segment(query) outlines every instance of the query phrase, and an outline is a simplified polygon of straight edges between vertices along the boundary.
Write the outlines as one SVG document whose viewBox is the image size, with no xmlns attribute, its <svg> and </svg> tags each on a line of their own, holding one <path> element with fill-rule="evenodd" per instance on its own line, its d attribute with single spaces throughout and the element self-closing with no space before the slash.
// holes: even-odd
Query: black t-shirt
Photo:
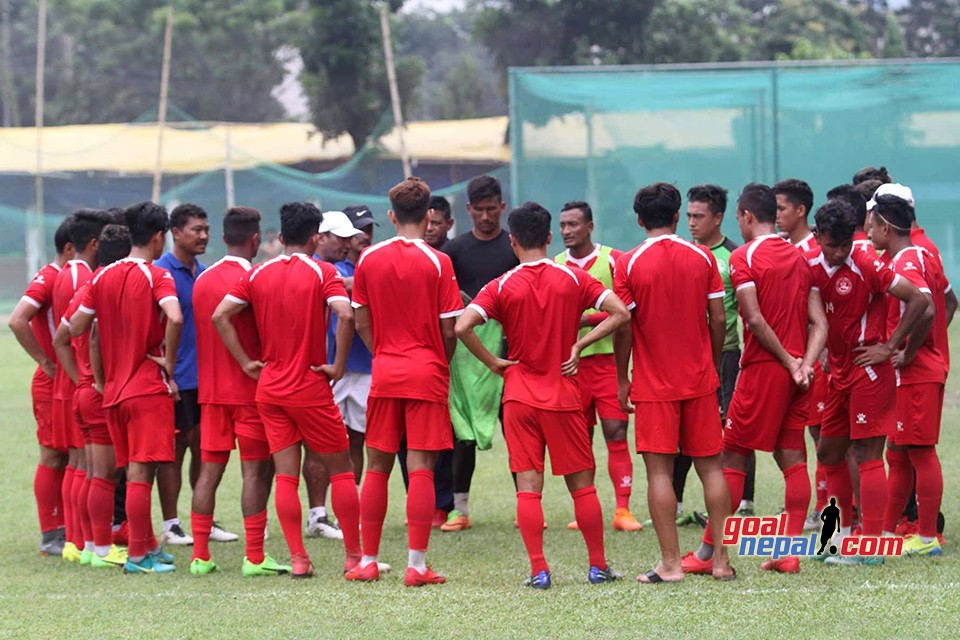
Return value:
<svg viewBox="0 0 960 640">
<path fill-rule="evenodd" d="M 508 231 L 502 229 L 500 235 L 492 240 L 481 240 L 476 238 L 470 230 L 447 242 L 441 250 L 450 257 L 460 288 L 472 298 L 476 296 L 482 287 L 510 269 L 519 265 L 519 261 L 511 248 Z"/>
</svg>

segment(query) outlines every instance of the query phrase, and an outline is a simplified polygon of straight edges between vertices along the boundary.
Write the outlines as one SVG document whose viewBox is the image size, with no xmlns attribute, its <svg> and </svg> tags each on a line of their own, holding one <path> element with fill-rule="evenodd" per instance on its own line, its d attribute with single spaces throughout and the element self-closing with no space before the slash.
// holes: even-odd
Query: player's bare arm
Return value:
<svg viewBox="0 0 960 640">
<path fill-rule="evenodd" d="M 457 317 L 440 318 L 440 330 L 444 345 L 445 357 L 448 363 L 451 361 L 455 351 L 457 342 L 457 337 L 455 329 Z"/>
<path fill-rule="evenodd" d="M 70 342 L 70 334 L 69 329 L 66 323 L 61 322 L 53 338 L 53 346 L 60 366 L 68 376 L 71 381 L 76 385 L 78 378 L 78 370 L 76 360 Z"/>
<path fill-rule="evenodd" d="M 345 300 L 335 300 L 329 305 L 338 318 L 338 323 L 335 337 L 336 349 L 335 363 L 309 367 L 315 372 L 324 374 L 331 380 L 335 382 L 343 378 L 345 372 L 347 359 L 353 339 L 355 322 L 353 310 L 350 303 Z"/>
<path fill-rule="evenodd" d="M 75 312 L 69 320 L 69 332 L 72 337 L 78 337 L 90 330 L 95 317 L 94 313 L 85 311 L 81 308 Z"/>
<path fill-rule="evenodd" d="M 212 315 L 212 321 L 217 329 L 220 336 L 228 350 L 248 376 L 255 380 L 259 379 L 260 371 L 265 365 L 263 361 L 254 360 L 248 355 L 240 342 L 239 335 L 231 321 L 232 317 L 241 312 L 247 306 L 236 302 L 226 297 L 220 303 Z"/>
<path fill-rule="evenodd" d="M 485 322 L 482 316 L 474 309 L 468 307 L 456 322 L 455 328 L 456 336 L 468 349 L 471 353 L 494 373 L 501 376 L 508 367 L 518 364 L 518 361 L 506 360 L 495 356 L 488 351 L 473 329 Z"/>
<path fill-rule="evenodd" d="M 614 333 L 614 353 L 617 370 L 618 386 L 618 399 L 623 411 L 627 413 L 633 413 L 634 409 L 629 399 L 631 384 L 629 373 L 629 367 L 633 344 L 632 328 L 628 323 Z"/>
<path fill-rule="evenodd" d="M 370 312 L 368 306 L 363 306 L 355 309 L 355 326 L 356 334 L 360 337 L 364 344 L 371 353 L 375 352 L 372 333 L 372 328 Z"/>
<path fill-rule="evenodd" d="M 30 322 L 40 309 L 24 300 L 20 300 L 11 315 L 8 325 L 23 349 L 44 371 L 49 378 L 54 379 L 57 364 L 48 358 L 39 344 L 31 328 Z"/>
<path fill-rule="evenodd" d="M 946 321 L 948 328 L 953 319 L 958 306 L 958 299 L 952 288 L 947 292 L 945 294 L 945 299 Z"/>
<path fill-rule="evenodd" d="M 726 333 L 726 316 L 723 298 L 712 298 L 708 300 L 708 322 L 709 326 L 713 360 L 715 367 L 719 370 Z"/>
<path fill-rule="evenodd" d="M 628 323 L 630 316 L 628 311 L 623 303 L 616 295 L 611 292 L 604 297 L 599 308 L 606 317 L 589 332 L 577 341 L 571 349 L 570 358 L 562 364 L 561 371 L 562 375 L 571 376 L 577 373 L 580 355 L 584 349 L 609 335 Z"/>
<path fill-rule="evenodd" d="M 89 341 L 90 362 L 94 381 L 93 387 L 99 394 L 103 394 L 105 382 L 105 376 L 100 345 L 99 332 L 96 324 L 94 324 Z"/>
<path fill-rule="evenodd" d="M 829 327 L 822 303 L 822 299 L 818 290 L 811 289 L 808 293 L 808 335 L 806 349 L 801 368 L 800 382 L 806 383 L 799 385 L 805 388 L 809 387 L 813 379 L 814 373 L 814 365 L 824 353 Z"/>
<path fill-rule="evenodd" d="M 773 355 L 782 366 L 792 373 L 798 372 L 802 364 L 802 359 L 793 357 L 786 350 L 775 333 L 764 318 L 760 308 L 755 287 L 744 287 L 735 292 L 739 304 L 746 328 L 750 330 L 764 348 Z"/>
<path fill-rule="evenodd" d="M 906 337 L 904 349 L 893 352 L 892 361 L 895 367 L 899 369 L 912 363 L 918 351 L 927 338 L 931 330 L 935 316 L 935 306 L 930 295 L 918 291 L 924 303 L 921 307 L 920 316 L 913 328 Z M 893 341 L 902 325 L 907 321 L 908 307 L 904 311 L 900 321 L 887 343 L 892 349 L 896 349 L 903 341 L 904 336 L 900 335 L 900 342 Z"/>
<path fill-rule="evenodd" d="M 172 390 L 172 394 L 175 400 L 179 400 L 179 392 L 174 381 L 174 373 L 180 340 L 183 327 L 183 314 L 178 299 L 171 297 L 161 302 L 160 306 L 167 319 L 165 334 L 165 368 L 167 375 L 168 383 Z"/>
</svg>

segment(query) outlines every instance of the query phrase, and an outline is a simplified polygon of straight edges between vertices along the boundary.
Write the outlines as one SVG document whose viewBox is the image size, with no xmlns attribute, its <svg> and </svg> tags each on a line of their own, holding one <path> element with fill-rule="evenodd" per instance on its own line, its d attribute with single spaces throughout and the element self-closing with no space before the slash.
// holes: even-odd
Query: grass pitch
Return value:
<svg viewBox="0 0 960 640">
<path fill-rule="evenodd" d="M 536 593 L 520 586 L 529 569 L 519 533 L 514 528 L 515 499 L 502 440 L 479 456 L 471 501 L 472 529 L 461 533 L 433 533 L 429 561 L 450 579 L 445 586 L 406 589 L 401 582 L 406 559 L 403 487 L 395 472 L 380 559 L 394 564 L 395 570 L 374 584 L 348 584 L 341 578 L 342 550 L 334 540 L 306 540 L 318 574 L 314 580 L 295 581 L 285 578 L 242 579 L 243 542 L 210 545 L 222 572 L 201 578 L 188 574 L 189 548 L 169 548 L 177 559 L 177 573 L 160 576 L 124 576 L 118 571 L 89 569 L 36 555 L 38 532 L 31 482 L 37 458 L 29 389 L 33 368 L 8 331 L 0 331 L 0 410 L 6 445 L 0 458 L 0 638 L 328 638 L 623 638 L 661 636 L 683 638 L 858 638 L 903 637 L 956 638 L 960 633 L 960 560 L 957 524 L 960 520 L 960 432 L 960 389 L 955 376 L 948 384 L 940 451 L 944 471 L 948 545 L 941 559 L 890 559 L 884 567 L 840 568 L 805 561 L 801 575 L 772 575 L 760 571 L 758 558 L 733 558 L 740 578 L 734 583 L 718 583 L 706 577 L 691 576 L 681 585 L 642 586 L 633 579 L 657 563 L 658 549 L 652 529 L 632 534 L 607 532 L 607 556 L 626 577 L 622 583 L 594 586 L 586 583 L 586 552 L 581 536 L 564 528 L 572 516 L 572 503 L 561 480 L 549 477 L 545 490 L 546 552 L 555 579 L 552 591 Z M 774 513 L 783 503 L 783 480 L 770 455 L 761 455 L 758 462 L 757 512 Z M 231 464 L 218 495 L 217 518 L 232 531 L 242 533 L 238 464 Z M 613 510 L 613 492 L 606 471 L 606 453 L 597 434 L 598 488 L 608 526 Z M 280 561 L 289 558 L 271 504 L 267 551 Z M 632 508 L 639 518 L 646 519 L 644 467 L 637 458 Z M 702 509 L 703 500 L 693 473 L 685 501 L 688 507 Z M 689 526 L 680 531 L 682 548 L 694 548 L 702 530 Z M 189 491 L 186 487 L 180 501 L 180 518 L 189 523 Z M 159 526 L 159 506 L 154 504 L 155 523 Z"/>
</svg>

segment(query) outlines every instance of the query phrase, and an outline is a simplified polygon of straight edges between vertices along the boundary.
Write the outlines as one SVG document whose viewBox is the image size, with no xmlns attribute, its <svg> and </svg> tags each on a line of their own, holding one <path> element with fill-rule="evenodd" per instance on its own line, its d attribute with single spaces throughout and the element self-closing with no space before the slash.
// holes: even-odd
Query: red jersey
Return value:
<svg viewBox="0 0 960 640">
<path fill-rule="evenodd" d="M 655 402 L 691 399 L 715 392 L 720 382 L 714 365 L 707 316 L 708 299 L 724 297 L 724 287 L 715 258 L 711 252 L 671 234 L 649 238 L 640 245 L 622 255 L 617 262 L 615 274 L 615 292 L 632 312 L 633 364 L 631 397 L 634 401 Z"/>
<path fill-rule="evenodd" d="M 583 407 L 576 377 L 561 375 L 561 364 L 570 357 L 570 351 L 578 338 L 580 317 L 586 309 L 599 309 L 602 302 L 611 291 L 583 269 L 561 265 L 546 258 L 535 262 L 523 263 L 485 286 L 468 306 L 479 312 L 485 320 L 494 319 L 502 324 L 509 348 L 508 359 L 520 361 L 505 370 L 503 402 L 516 401 L 537 408 L 556 411 L 579 411 Z"/>
<path fill-rule="evenodd" d="M 194 322 L 196 329 L 198 369 L 198 401 L 203 404 L 234 405 L 255 405 L 257 381 L 245 374 L 240 366 L 227 349 L 211 319 L 216 308 L 251 268 L 250 263 L 241 257 L 226 256 L 221 260 L 208 267 L 196 279 L 193 291 Z M 231 318 L 244 350 L 252 359 L 261 360 L 261 348 L 253 311 L 249 306 Z"/>
<path fill-rule="evenodd" d="M 334 402 L 329 379 L 323 374 L 312 371 L 310 367 L 326 365 L 327 306 L 337 300 L 349 303 L 343 279 L 333 265 L 318 261 L 302 253 L 285 254 L 254 267 L 236 282 L 226 298 L 236 303 L 251 306 L 262 348 L 261 359 L 267 364 L 261 371 L 255 396 L 257 402 L 290 406 L 309 406 Z"/>
<path fill-rule="evenodd" d="M 864 368 L 854 364 L 855 354 L 852 349 L 860 346 L 875 344 L 885 340 L 887 335 L 885 294 L 901 277 L 884 266 L 880 260 L 868 257 L 865 252 L 852 251 L 845 263 L 838 267 L 830 267 L 821 254 L 810 260 L 813 288 L 819 290 L 829 325 L 827 344 L 832 382 L 838 391 L 846 392 L 865 377 L 875 380 L 878 376 L 871 367 Z"/>
<path fill-rule="evenodd" d="M 803 256 L 787 241 L 774 234 L 758 237 L 735 250 L 730 257 L 730 273 L 731 283 L 737 291 L 749 287 L 755 287 L 761 313 L 788 353 L 795 357 L 801 357 L 805 354 L 808 331 L 808 297 L 811 286 L 811 278 L 809 266 Z M 745 328 L 744 347 L 741 363 L 741 368 L 753 363 L 765 361 L 776 361 L 775 357 L 762 346 L 749 329 Z M 742 305 L 740 311 L 743 318 Z"/>
<path fill-rule="evenodd" d="M 902 385 L 932 382 L 941 384 L 945 382 L 949 366 L 943 348 L 947 343 L 947 331 L 944 293 L 949 287 L 940 262 L 936 256 L 917 246 L 911 246 L 902 250 L 891 259 L 890 268 L 911 282 L 924 293 L 931 295 L 935 309 L 935 317 L 929 334 L 910 365 L 899 370 L 898 383 Z M 906 304 L 897 299 L 890 299 L 888 306 L 888 331 L 892 332 L 899 322 Z"/>
<path fill-rule="evenodd" d="M 374 345 L 370 396 L 422 400 L 447 404 L 449 391 L 449 368 L 439 324 L 439 319 L 454 317 L 462 313 L 463 305 L 451 260 L 447 255 L 435 250 L 420 239 L 409 240 L 398 236 L 367 248 L 360 256 L 354 278 L 353 307 L 369 307 Z"/>
<path fill-rule="evenodd" d="M 172 274 L 141 259 L 127 257 L 104 267 L 92 280 L 83 297 L 79 311 L 97 316 L 105 380 L 103 407 L 110 407 L 134 397 L 153 395 L 168 395 L 171 390 L 164 370 L 145 356 L 150 355 L 162 357 L 165 334 L 165 317 L 159 305 L 169 299 L 178 300 Z"/>
<path fill-rule="evenodd" d="M 819 248 L 818 242 L 814 234 L 811 231 L 806 237 L 798 242 L 794 245 L 802 254 Z"/>
<path fill-rule="evenodd" d="M 911 228 L 910 235 L 911 243 L 926 250 L 935 256 L 942 262 L 942 257 L 938 248 L 930 238 L 926 234 L 924 229 L 920 227 Z"/>
<path fill-rule="evenodd" d="M 865 232 L 855 232 L 852 249 L 853 253 L 863 254 L 872 259 L 877 259 L 878 255 L 875 248 Z M 880 262 L 884 265 L 883 261 Z"/>
<path fill-rule="evenodd" d="M 52 339 L 56 329 L 55 317 L 53 310 L 53 296 L 54 286 L 61 267 L 53 262 L 46 265 L 39 270 L 22 296 L 21 300 L 35 307 L 38 311 L 31 320 L 31 326 L 34 336 L 42 350 L 51 361 L 58 362 L 52 344 Z M 32 391 L 39 400 L 49 400 L 53 398 L 54 381 L 47 376 L 39 365 L 34 372 Z"/>
<path fill-rule="evenodd" d="M 90 330 L 77 337 L 71 337 L 71 344 L 77 368 L 78 376 L 77 389 L 94 385 L 94 380 L 90 356 Z M 84 296 L 90 285 L 89 280 L 79 287 L 76 293 L 70 301 L 60 321 L 68 327 L 70 326 L 70 319 L 79 309 Z M 98 269 L 94 274 L 94 277 L 102 270 Z"/>
<path fill-rule="evenodd" d="M 55 326 L 59 326 L 61 320 L 66 314 L 67 308 L 78 290 L 93 278 L 93 272 L 90 266 L 84 261 L 80 259 L 68 261 L 58 275 L 54 286 L 53 307 Z M 54 381 L 54 399 L 63 400 L 72 399 L 76 386 L 62 368 L 58 367 L 57 373 Z"/>
</svg>

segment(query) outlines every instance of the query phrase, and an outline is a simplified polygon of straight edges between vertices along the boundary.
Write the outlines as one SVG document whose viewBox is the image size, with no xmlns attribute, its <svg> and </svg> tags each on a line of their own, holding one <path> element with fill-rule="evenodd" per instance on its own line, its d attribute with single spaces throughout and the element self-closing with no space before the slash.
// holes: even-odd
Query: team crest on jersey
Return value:
<svg viewBox="0 0 960 640">
<path fill-rule="evenodd" d="M 837 280 L 836 285 L 836 290 L 839 295 L 844 296 L 848 295 L 852 291 L 853 287 L 853 283 L 851 279 L 846 276 L 842 276 Z"/>
</svg>

